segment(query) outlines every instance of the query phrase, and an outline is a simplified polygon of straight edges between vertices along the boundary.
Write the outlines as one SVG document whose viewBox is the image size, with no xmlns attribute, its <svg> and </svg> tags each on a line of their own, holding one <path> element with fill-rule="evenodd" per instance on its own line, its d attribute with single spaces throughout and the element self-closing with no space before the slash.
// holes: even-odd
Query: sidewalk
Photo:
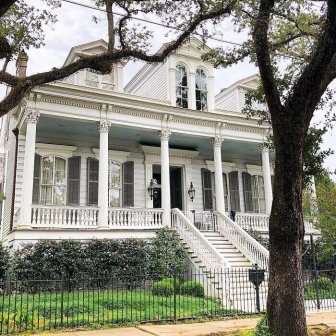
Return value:
<svg viewBox="0 0 336 336">
<path fill-rule="evenodd" d="M 259 320 L 259 318 L 247 318 L 245 319 L 233 319 L 222 321 L 217 321 L 189 324 L 167 325 L 139 325 L 138 327 L 122 328 L 118 328 L 106 330 L 79 331 L 65 332 L 50 333 L 44 334 L 50 336 L 112 336 L 204 336 L 209 335 L 212 333 L 227 332 L 234 331 L 238 329 L 250 329 L 254 328 Z M 318 312 L 316 313 L 308 313 L 307 316 L 308 325 L 313 325 L 324 324 L 330 326 L 336 326 L 336 312 Z"/>
</svg>

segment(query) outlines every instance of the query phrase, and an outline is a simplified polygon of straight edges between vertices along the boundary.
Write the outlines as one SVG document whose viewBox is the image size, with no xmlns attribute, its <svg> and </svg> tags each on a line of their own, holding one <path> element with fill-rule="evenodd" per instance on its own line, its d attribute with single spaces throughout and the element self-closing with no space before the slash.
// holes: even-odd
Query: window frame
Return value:
<svg viewBox="0 0 336 336">
<path fill-rule="evenodd" d="M 202 68 L 198 67 L 196 70 L 195 75 L 195 106 L 196 110 L 203 111 L 208 111 L 208 76 L 206 70 L 205 70 Z M 205 84 L 206 88 L 205 90 L 201 88 L 197 88 L 197 86 L 198 72 L 202 72 L 204 74 L 205 80 Z M 205 102 L 205 108 L 203 108 L 202 103 L 203 105 L 201 97 L 202 96 L 202 92 L 205 92 L 206 101 Z M 200 93 L 200 100 L 197 99 L 197 94 L 198 90 Z M 199 110 L 197 107 L 197 102 L 200 102 L 201 107 Z"/>
<path fill-rule="evenodd" d="M 190 104 L 189 98 L 190 96 L 189 82 L 190 82 L 188 67 L 184 64 L 180 63 L 175 66 L 175 95 L 176 107 L 183 108 L 189 108 Z M 183 77 L 182 75 L 181 80 L 178 84 L 177 78 L 177 70 L 182 68 L 184 68 L 186 78 L 187 82 L 187 86 L 182 85 L 182 82 Z M 187 93 L 187 98 L 183 98 L 182 92 L 184 91 Z M 181 95 L 177 95 L 178 88 L 182 89 L 181 90 Z M 187 106 L 183 106 L 183 101 L 187 101 Z M 178 99 L 181 99 L 181 104 L 178 104 Z"/>
<path fill-rule="evenodd" d="M 108 207 L 111 208 L 115 208 L 122 207 L 123 205 L 123 164 L 119 161 L 113 159 L 109 159 L 108 162 Z M 120 167 L 119 174 L 119 188 L 115 187 L 110 187 L 111 177 L 111 172 L 110 168 L 112 164 L 117 165 Z M 111 205 L 110 200 L 110 191 L 112 190 L 119 190 L 119 202 L 118 206 L 115 206 Z"/>
<path fill-rule="evenodd" d="M 264 180 L 262 175 L 255 174 L 251 175 L 251 183 L 252 197 L 252 201 L 253 213 L 259 213 L 261 214 L 266 213 L 265 205 L 265 195 Z M 260 194 L 260 193 L 261 189 L 263 192 L 263 199 Z M 261 203 L 263 200 L 263 207 L 262 209 Z M 256 179 L 257 183 L 255 184 L 254 182 Z M 255 207 L 255 205 L 256 204 L 259 206 Z M 262 186 L 260 182 L 260 181 L 262 181 Z M 257 186 L 257 188 L 254 187 Z"/>
<path fill-rule="evenodd" d="M 47 154 L 49 155 L 45 155 L 41 156 L 40 165 L 40 171 L 39 192 L 39 203 L 40 205 L 59 206 L 66 206 L 67 204 L 67 199 L 68 183 L 67 178 L 68 180 L 68 174 L 67 170 L 68 166 L 68 158 L 66 158 L 60 155 L 54 154 Z M 62 205 L 56 204 L 55 205 L 54 199 L 55 179 L 55 172 L 56 158 L 58 158 L 64 160 L 65 165 L 64 166 L 64 179 L 65 183 L 63 184 L 64 188 L 64 201 Z M 48 157 L 52 157 L 54 158 L 53 165 L 53 170 L 52 183 L 51 185 L 43 183 L 43 163 L 45 158 L 47 158 Z M 49 187 L 47 186 L 51 186 L 51 204 L 48 204 L 43 202 L 42 191 L 43 187 Z"/>
<path fill-rule="evenodd" d="M 114 91 L 116 90 L 115 73 L 115 69 L 113 66 L 110 73 L 108 74 L 100 74 L 90 69 L 85 69 L 84 74 L 84 86 L 92 88 L 101 89 L 109 91 Z M 95 81 L 87 79 L 87 74 L 89 74 L 89 73 L 98 75 L 97 76 L 97 81 Z M 111 83 L 108 83 L 105 79 L 104 81 L 104 76 L 108 76 L 106 75 L 110 75 L 111 79 Z M 97 86 L 92 85 L 88 85 L 87 82 L 92 82 L 97 83 Z M 112 88 L 107 88 L 103 86 L 105 85 L 110 85 L 111 87 Z"/>
</svg>

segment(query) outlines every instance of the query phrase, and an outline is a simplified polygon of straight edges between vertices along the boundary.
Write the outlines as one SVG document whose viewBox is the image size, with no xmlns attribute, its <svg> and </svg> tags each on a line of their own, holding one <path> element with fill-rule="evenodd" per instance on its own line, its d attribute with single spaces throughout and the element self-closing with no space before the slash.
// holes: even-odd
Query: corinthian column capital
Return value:
<svg viewBox="0 0 336 336">
<path fill-rule="evenodd" d="M 106 120 L 100 120 L 98 123 L 98 128 L 100 133 L 108 133 L 109 131 L 110 126 L 110 122 L 109 122 Z"/>
<path fill-rule="evenodd" d="M 168 128 L 164 128 L 166 129 L 161 129 L 163 130 L 159 131 L 159 134 L 160 140 L 169 140 L 171 133 L 171 132 Z"/>
<path fill-rule="evenodd" d="M 30 108 L 26 108 L 25 115 L 26 122 L 29 123 L 37 124 L 40 116 L 40 114 L 38 110 Z"/>
<path fill-rule="evenodd" d="M 214 147 L 221 147 L 224 140 L 225 139 L 221 136 L 217 136 L 212 139 L 212 143 Z"/>
</svg>

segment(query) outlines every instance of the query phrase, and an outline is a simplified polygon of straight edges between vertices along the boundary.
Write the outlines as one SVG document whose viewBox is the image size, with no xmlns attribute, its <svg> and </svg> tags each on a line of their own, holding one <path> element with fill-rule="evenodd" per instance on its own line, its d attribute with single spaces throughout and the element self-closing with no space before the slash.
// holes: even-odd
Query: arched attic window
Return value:
<svg viewBox="0 0 336 336">
<path fill-rule="evenodd" d="M 207 78 L 205 72 L 201 69 L 197 69 L 196 72 L 195 82 L 196 98 L 196 110 L 206 111 L 208 107 L 207 106 Z"/>
<path fill-rule="evenodd" d="M 188 108 L 188 82 L 186 68 L 182 65 L 177 65 L 176 68 L 176 106 L 179 107 L 184 108 Z"/>
</svg>

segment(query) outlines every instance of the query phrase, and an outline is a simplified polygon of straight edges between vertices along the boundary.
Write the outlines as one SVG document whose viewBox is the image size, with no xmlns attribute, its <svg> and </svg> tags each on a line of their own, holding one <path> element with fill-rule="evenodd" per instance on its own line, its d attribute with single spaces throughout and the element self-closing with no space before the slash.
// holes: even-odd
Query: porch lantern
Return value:
<svg viewBox="0 0 336 336">
<path fill-rule="evenodd" d="M 192 182 L 191 181 L 190 186 L 188 190 L 188 194 L 192 202 L 193 202 L 193 200 L 195 197 L 195 189 Z"/>
<path fill-rule="evenodd" d="M 152 197 L 157 198 L 158 194 L 157 186 L 157 182 L 156 179 L 151 179 L 150 183 L 147 190 L 148 190 L 149 195 L 151 200 L 154 198 Z"/>
</svg>

